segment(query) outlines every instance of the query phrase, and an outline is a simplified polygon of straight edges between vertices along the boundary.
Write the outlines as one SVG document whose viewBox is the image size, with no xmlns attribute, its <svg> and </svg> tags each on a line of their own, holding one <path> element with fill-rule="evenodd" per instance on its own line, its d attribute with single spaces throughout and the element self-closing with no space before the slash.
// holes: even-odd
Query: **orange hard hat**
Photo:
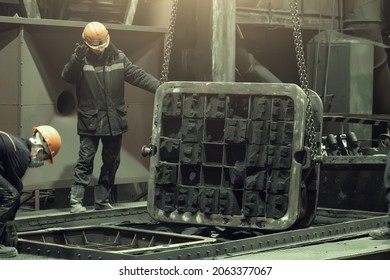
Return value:
<svg viewBox="0 0 390 280">
<path fill-rule="evenodd" d="M 61 142 L 61 137 L 57 130 L 51 126 L 47 125 L 42 125 L 33 128 L 33 132 L 36 133 L 40 133 L 46 144 L 45 151 L 51 156 L 48 160 L 49 163 L 53 163 L 53 159 L 56 154 L 58 154 L 59 150 L 60 150 L 62 141 Z"/>
<path fill-rule="evenodd" d="M 92 49 L 98 50 L 99 49 L 103 49 L 107 47 L 110 41 L 110 37 L 108 31 L 105 26 L 101 23 L 96 21 L 92 21 L 87 24 L 84 29 L 82 34 L 82 38 L 87 45 Z"/>
</svg>

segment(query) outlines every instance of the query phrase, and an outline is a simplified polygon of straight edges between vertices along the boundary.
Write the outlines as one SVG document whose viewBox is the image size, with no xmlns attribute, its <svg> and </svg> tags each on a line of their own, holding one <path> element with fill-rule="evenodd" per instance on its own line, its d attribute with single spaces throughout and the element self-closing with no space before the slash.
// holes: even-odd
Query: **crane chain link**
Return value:
<svg viewBox="0 0 390 280">
<path fill-rule="evenodd" d="M 177 11 L 178 5 L 178 0 L 173 0 L 172 7 L 170 21 L 167 33 L 166 43 L 164 53 L 164 59 L 162 67 L 160 82 L 161 84 L 167 82 L 168 80 L 169 68 L 172 49 L 173 43 L 174 30 L 176 22 Z"/>
<path fill-rule="evenodd" d="M 318 150 L 317 152 L 316 134 L 314 122 L 313 111 L 308 85 L 307 73 L 306 66 L 304 50 L 303 46 L 301 28 L 299 16 L 298 0 L 290 0 L 290 6 L 292 18 L 293 26 L 293 31 L 295 50 L 296 54 L 299 77 L 301 87 L 306 94 L 307 98 L 306 119 L 306 127 L 305 131 L 309 147 L 312 164 L 316 164 Z"/>
</svg>

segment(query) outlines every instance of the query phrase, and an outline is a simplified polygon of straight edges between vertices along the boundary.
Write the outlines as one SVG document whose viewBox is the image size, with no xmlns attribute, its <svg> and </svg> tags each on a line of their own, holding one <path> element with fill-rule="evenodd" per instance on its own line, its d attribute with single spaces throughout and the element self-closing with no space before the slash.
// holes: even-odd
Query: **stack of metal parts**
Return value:
<svg viewBox="0 0 390 280">
<path fill-rule="evenodd" d="M 363 155 L 359 145 L 359 141 L 356 136 L 354 132 L 350 132 L 346 134 L 341 134 L 333 135 L 335 134 L 330 134 L 325 137 L 323 141 L 325 146 L 323 150 L 327 156 L 338 156 L 342 155 L 346 156 L 347 155 L 351 156 L 358 155 Z"/>
</svg>

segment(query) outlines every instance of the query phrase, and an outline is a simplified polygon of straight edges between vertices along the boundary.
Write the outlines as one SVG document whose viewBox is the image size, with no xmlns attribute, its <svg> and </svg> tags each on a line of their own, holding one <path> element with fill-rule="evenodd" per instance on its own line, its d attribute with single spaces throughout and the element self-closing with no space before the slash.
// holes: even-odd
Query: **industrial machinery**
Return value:
<svg viewBox="0 0 390 280">
<path fill-rule="evenodd" d="M 241 228 L 254 228 L 266 230 L 279 230 L 288 229 L 303 219 L 309 225 L 315 214 L 318 191 L 318 181 L 316 172 L 311 173 L 310 149 L 305 145 L 306 117 L 305 113 L 308 100 L 305 93 L 297 85 L 281 84 L 236 83 L 187 83 L 171 82 L 163 85 L 157 93 L 154 114 L 152 144 L 155 148 L 152 156 L 148 195 L 148 207 L 152 217 L 159 221 L 212 225 Z M 310 96 L 316 112 L 316 124 L 315 139 L 321 139 L 322 103 L 318 96 L 314 93 Z M 308 199 L 308 193 L 314 193 Z"/>
<path fill-rule="evenodd" d="M 387 92 L 390 79 L 382 34 L 387 30 L 377 30 L 383 25 L 381 14 L 387 7 L 378 1 L 358 0 L 213 1 L 203 0 L 144 1 L 86 0 L 71 1 L 37 0 L 32 1 L 0 1 L 0 82 L 3 86 L 0 114 L 2 129 L 21 135 L 29 134 L 32 121 L 45 122 L 66 131 L 75 126 L 76 102 L 73 89 L 60 79 L 60 70 L 78 41 L 85 22 L 97 18 L 107 25 L 112 40 L 134 62 L 160 78 L 162 83 L 155 96 L 144 96 L 139 89 L 126 88 L 126 103 L 128 107 L 131 133 L 124 134 L 121 163 L 112 197 L 117 209 L 73 214 L 60 212 L 47 214 L 40 196 L 44 190 L 55 196 L 56 208 L 65 209 L 77 144 L 77 133 L 64 133 L 64 151 L 56 166 L 28 173 L 25 179 L 25 191 L 35 196 L 35 211 L 20 211 L 16 220 L 19 237 L 19 259 L 210 259 L 271 258 L 270 253 L 295 248 L 322 251 L 322 257 L 309 254 L 305 257 L 346 259 L 389 258 L 390 246 L 374 244 L 367 236 L 369 231 L 385 225 L 386 205 L 383 184 L 383 172 L 389 147 Z M 341 241 L 347 243 L 356 240 L 366 248 L 354 253 L 345 250 L 336 256 L 328 256 L 315 245 Z"/>
</svg>

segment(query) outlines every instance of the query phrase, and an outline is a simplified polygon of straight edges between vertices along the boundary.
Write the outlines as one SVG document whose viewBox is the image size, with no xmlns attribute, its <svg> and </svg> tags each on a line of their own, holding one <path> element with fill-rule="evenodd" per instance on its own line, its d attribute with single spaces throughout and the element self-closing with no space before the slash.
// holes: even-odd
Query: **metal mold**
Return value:
<svg viewBox="0 0 390 280">
<path fill-rule="evenodd" d="M 315 173 L 308 173 L 302 154 L 307 156 L 305 133 L 306 109 L 308 101 L 307 95 L 296 85 L 287 84 L 237 83 L 168 82 L 161 86 L 156 94 L 153 125 L 152 146 L 156 147 L 156 152 L 151 158 L 148 192 L 148 210 L 152 217 L 159 221 L 181 223 L 213 225 L 271 230 L 282 230 L 290 228 L 302 219 L 302 215 L 311 220 L 315 215 L 318 191 L 318 184 Z M 313 91 L 309 96 L 314 110 L 317 141 L 321 139 L 322 102 Z M 307 190 L 313 194 L 307 196 Z"/>
<path fill-rule="evenodd" d="M 114 226 L 83 226 L 79 227 L 58 228 L 26 232 L 19 234 L 19 240 L 22 245 L 20 249 L 24 253 L 51 252 L 50 256 L 53 257 L 69 259 L 85 258 L 98 259 L 108 259 L 113 258 L 118 259 L 145 254 L 152 253 L 215 242 L 215 239 L 211 238 L 172 233 L 161 232 L 157 231 Z"/>
</svg>

